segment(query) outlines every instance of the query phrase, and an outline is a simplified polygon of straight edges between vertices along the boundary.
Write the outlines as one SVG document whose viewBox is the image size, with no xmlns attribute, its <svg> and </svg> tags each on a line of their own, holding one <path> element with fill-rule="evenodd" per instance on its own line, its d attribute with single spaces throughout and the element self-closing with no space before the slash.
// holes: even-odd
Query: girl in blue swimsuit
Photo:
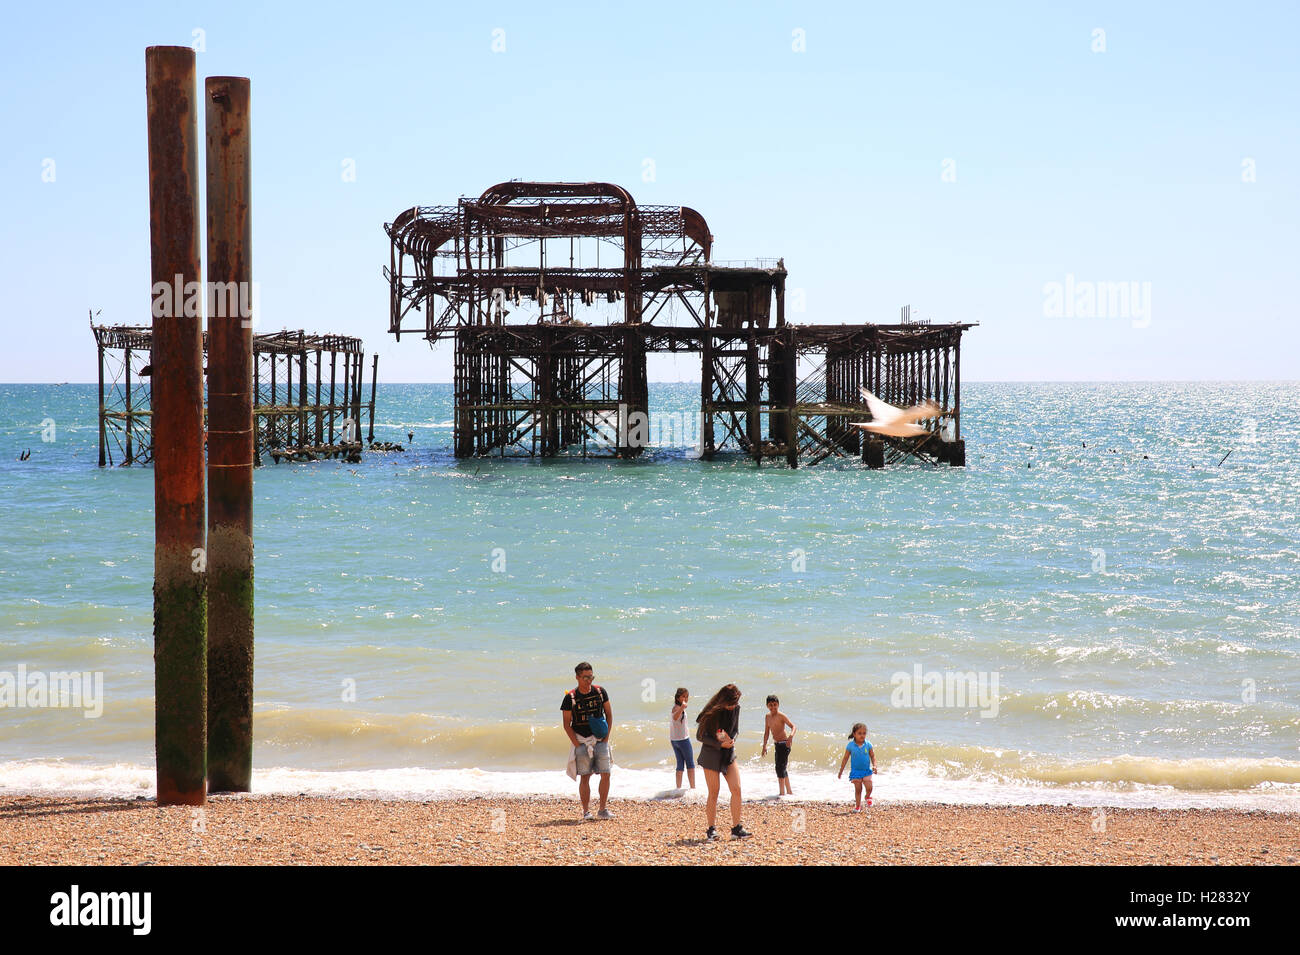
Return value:
<svg viewBox="0 0 1300 955">
<path fill-rule="evenodd" d="M 873 774 L 877 772 L 876 759 L 873 746 L 866 738 L 867 726 L 860 722 L 853 725 L 841 764 L 838 778 L 842 778 L 845 766 L 851 759 L 850 779 L 854 784 L 856 804 L 855 812 L 861 812 L 864 789 L 868 808 L 872 805 Z"/>
</svg>

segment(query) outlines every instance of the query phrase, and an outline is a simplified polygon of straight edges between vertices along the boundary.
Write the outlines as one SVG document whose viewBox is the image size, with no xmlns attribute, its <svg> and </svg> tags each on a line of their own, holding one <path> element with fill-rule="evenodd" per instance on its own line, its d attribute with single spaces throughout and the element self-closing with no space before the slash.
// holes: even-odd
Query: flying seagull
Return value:
<svg viewBox="0 0 1300 955">
<path fill-rule="evenodd" d="M 914 423 L 919 420 L 938 417 L 941 413 L 940 407 L 931 400 L 905 409 L 897 408 L 882 401 L 863 387 L 861 393 L 867 402 L 872 418 L 871 422 L 853 422 L 853 426 L 881 434 L 900 437 L 911 437 L 931 434 L 928 430 Z"/>
</svg>

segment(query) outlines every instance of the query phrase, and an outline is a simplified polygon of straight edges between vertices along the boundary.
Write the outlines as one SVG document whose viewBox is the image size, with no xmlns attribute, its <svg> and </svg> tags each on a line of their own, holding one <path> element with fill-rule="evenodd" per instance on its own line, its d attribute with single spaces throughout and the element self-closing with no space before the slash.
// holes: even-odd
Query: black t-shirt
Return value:
<svg viewBox="0 0 1300 955">
<path fill-rule="evenodd" d="M 592 690 L 585 694 L 575 690 L 565 694 L 561 707 L 561 711 L 573 711 L 572 728 L 577 736 L 592 736 L 589 723 L 590 717 L 603 715 L 605 703 L 609 701 L 608 693 L 602 688 L 594 684 Z"/>
<path fill-rule="evenodd" d="M 724 708 L 714 713 L 711 718 L 706 721 L 701 720 L 697 738 L 706 746 L 720 747 L 720 743 L 715 736 L 718 729 L 726 731 L 733 741 L 738 736 L 739 722 L 739 706 L 734 709 L 730 710 Z"/>
</svg>

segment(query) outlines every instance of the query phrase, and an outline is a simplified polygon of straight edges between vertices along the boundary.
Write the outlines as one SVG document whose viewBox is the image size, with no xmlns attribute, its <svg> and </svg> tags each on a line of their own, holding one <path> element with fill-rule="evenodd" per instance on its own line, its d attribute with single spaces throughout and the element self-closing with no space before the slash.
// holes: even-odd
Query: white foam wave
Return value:
<svg viewBox="0 0 1300 955">
<path fill-rule="evenodd" d="M 1265 784 L 1244 792 L 1180 791 L 1167 786 L 1035 785 L 935 777 L 922 766 L 902 766 L 875 777 L 876 802 L 925 802 L 958 805 L 1070 805 L 1088 807 L 1263 810 L 1277 812 L 1300 812 L 1300 784 Z M 253 794 L 424 801 L 468 797 L 572 797 L 577 786 L 562 770 L 505 772 L 476 769 L 428 769 L 415 767 L 357 771 L 318 771 L 279 767 L 254 770 Z M 98 766 L 46 761 L 0 762 L 0 795 L 41 795 L 92 798 L 154 797 L 154 768 L 146 766 L 118 764 Z M 691 804 L 704 801 L 703 775 L 697 771 L 697 790 L 678 793 L 672 789 L 673 773 L 662 770 L 633 770 L 614 767 L 612 794 L 615 798 L 645 800 L 679 798 Z M 796 801 L 842 803 L 852 798 L 851 784 L 828 773 L 792 774 Z M 742 768 L 742 789 L 748 802 L 777 801 L 772 772 Z"/>
</svg>

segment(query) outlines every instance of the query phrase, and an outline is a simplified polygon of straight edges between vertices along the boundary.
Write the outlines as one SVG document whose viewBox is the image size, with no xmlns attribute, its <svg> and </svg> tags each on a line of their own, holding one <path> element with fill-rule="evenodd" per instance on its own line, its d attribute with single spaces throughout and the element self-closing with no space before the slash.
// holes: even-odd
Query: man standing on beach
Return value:
<svg viewBox="0 0 1300 955">
<path fill-rule="evenodd" d="M 608 693 L 601 687 L 593 683 L 593 669 L 589 662 L 581 662 L 575 668 L 578 686 L 566 694 L 561 704 L 563 727 L 573 746 L 572 758 L 579 780 L 579 793 L 585 821 L 594 818 L 589 810 L 590 794 L 590 777 L 593 772 L 600 774 L 599 795 L 599 810 L 595 818 L 612 819 L 613 815 L 607 808 L 611 766 L 609 738 L 612 727 L 612 713 Z"/>
</svg>

